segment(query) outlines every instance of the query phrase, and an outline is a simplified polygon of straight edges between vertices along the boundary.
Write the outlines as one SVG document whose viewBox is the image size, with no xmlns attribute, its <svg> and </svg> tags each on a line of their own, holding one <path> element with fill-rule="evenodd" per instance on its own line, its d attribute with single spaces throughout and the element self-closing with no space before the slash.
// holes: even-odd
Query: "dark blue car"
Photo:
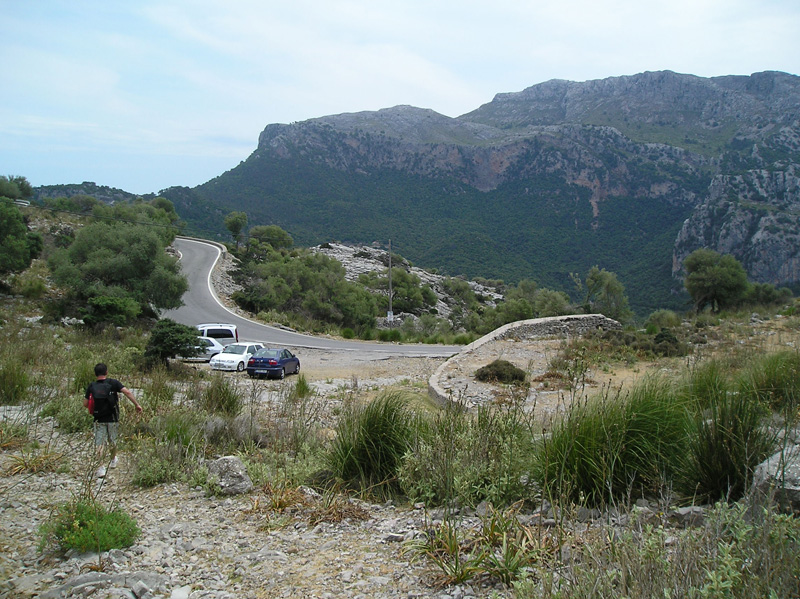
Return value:
<svg viewBox="0 0 800 599">
<path fill-rule="evenodd" d="M 286 374 L 299 373 L 300 369 L 300 363 L 299 359 L 287 349 L 279 349 L 265 348 L 257 351 L 248 361 L 246 369 L 247 373 L 250 377 L 269 377 L 283 379 Z"/>
</svg>

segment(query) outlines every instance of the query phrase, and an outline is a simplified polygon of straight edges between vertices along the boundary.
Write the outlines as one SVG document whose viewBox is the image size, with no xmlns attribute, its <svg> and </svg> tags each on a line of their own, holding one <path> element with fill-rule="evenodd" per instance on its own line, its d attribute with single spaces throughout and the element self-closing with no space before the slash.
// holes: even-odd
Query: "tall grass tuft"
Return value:
<svg viewBox="0 0 800 599">
<path fill-rule="evenodd" d="M 431 417 L 421 420 L 411 451 L 407 454 L 400 471 L 400 478 L 404 492 L 411 498 L 432 505 L 443 505 L 453 500 L 466 505 L 476 505 L 482 501 L 488 501 L 496 505 L 507 505 L 521 499 L 531 501 L 535 499 L 536 490 L 532 487 L 535 447 L 532 420 L 516 402 L 508 406 L 480 406 L 474 413 L 466 410 L 458 402 L 452 402 Z"/>
<path fill-rule="evenodd" d="M 213 413 L 220 413 L 232 416 L 237 415 L 241 410 L 243 406 L 243 400 L 236 385 L 228 378 L 220 374 L 213 376 L 201 399 L 201 407 L 207 411 Z"/>
<path fill-rule="evenodd" d="M 5 355 L 0 366 L 0 405 L 17 405 L 23 403 L 27 398 L 30 383 L 27 369 L 19 359 L 12 359 L 9 355 Z"/>
<path fill-rule="evenodd" d="M 409 407 L 410 399 L 406 392 L 393 390 L 381 393 L 376 399 L 364 405 L 353 400 L 346 404 L 336 424 L 336 436 L 328 452 L 326 462 L 333 475 L 349 486 L 363 491 L 390 494 L 397 490 L 397 473 L 403 458 L 410 445 L 414 427 L 414 416 Z"/>
<path fill-rule="evenodd" d="M 759 401 L 774 410 L 792 412 L 797 408 L 800 397 L 800 353 L 789 351 L 780 352 L 758 356 L 751 360 L 737 381 L 739 391 Z"/>
<path fill-rule="evenodd" d="M 639 381 L 627 395 L 605 393 L 574 404 L 543 441 L 538 456 L 538 478 L 550 497 L 560 497 L 595 505 L 615 502 L 634 496 L 657 494 L 673 475 L 684 447 L 687 416 L 685 406 L 671 384 L 662 377 L 649 377 Z"/>
<path fill-rule="evenodd" d="M 687 453 L 681 470 L 680 487 L 684 494 L 706 501 L 728 500 L 735 501 L 742 497 L 752 481 L 754 470 L 776 447 L 776 433 L 769 430 L 765 422 L 766 408 L 758 400 L 743 392 L 725 392 L 712 397 L 706 409 L 697 410 L 689 429 Z"/>
</svg>

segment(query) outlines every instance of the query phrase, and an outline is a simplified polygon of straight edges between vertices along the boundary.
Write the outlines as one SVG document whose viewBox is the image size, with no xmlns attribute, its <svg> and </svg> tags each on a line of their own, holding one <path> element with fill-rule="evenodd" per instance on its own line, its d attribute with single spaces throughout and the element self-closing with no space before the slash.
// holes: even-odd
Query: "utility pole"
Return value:
<svg viewBox="0 0 800 599">
<path fill-rule="evenodd" d="M 388 266 L 389 296 L 389 306 L 387 314 L 387 322 L 393 322 L 392 295 L 392 263 L 391 244 L 391 240 L 389 240 L 389 248 L 388 253 L 389 257 Z"/>
</svg>

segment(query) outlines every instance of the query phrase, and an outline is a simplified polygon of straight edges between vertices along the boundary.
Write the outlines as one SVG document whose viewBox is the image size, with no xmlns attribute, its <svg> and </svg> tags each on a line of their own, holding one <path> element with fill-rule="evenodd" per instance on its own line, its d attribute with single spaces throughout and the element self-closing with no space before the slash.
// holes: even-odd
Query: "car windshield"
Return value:
<svg viewBox="0 0 800 599">
<path fill-rule="evenodd" d="M 253 355 L 256 357 L 277 358 L 276 359 L 280 357 L 280 351 L 273 349 L 261 349 Z"/>
<path fill-rule="evenodd" d="M 246 353 L 247 347 L 246 345 L 231 344 L 225 347 L 224 353 L 233 354 L 242 354 Z"/>
</svg>

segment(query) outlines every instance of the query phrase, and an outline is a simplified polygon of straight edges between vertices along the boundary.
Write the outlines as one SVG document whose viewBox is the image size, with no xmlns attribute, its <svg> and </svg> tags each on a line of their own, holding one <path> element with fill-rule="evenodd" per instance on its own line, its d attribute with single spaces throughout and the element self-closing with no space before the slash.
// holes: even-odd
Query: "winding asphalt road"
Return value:
<svg viewBox="0 0 800 599">
<path fill-rule="evenodd" d="M 201 323 L 230 323 L 238 325 L 240 339 L 261 342 L 267 345 L 345 352 L 371 353 L 386 357 L 393 356 L 416 357 L 449 357 L 459 352 L 461 348 L 457 346 L 414 344 L 400 344 L 339 340 L 302 334 L 258 323 L 240 316 L 226 308 L 219 300 L 214 291 L 211 281 L 211 273 L 221 254 L 221 246 L 215 243 L 185 238 L 177 238 L 173 245 L 181 254 L 180 262 L 182 270 L 188 279 L 189 287 L 183 298 L 184 306 L 177 309 L 164 312 L 161 316 L 191 326 Z"/>
</svg>

